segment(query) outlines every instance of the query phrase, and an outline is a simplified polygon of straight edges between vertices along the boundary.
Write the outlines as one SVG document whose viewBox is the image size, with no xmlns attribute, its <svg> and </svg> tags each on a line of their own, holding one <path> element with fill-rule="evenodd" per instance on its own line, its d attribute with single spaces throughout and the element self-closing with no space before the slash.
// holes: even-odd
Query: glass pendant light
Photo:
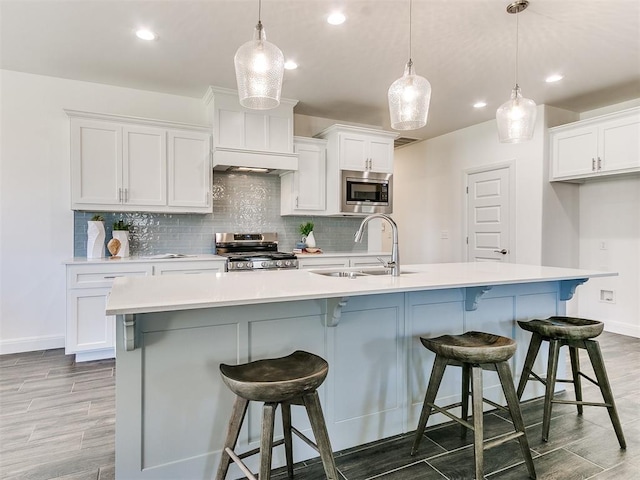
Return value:
<svg viewBox="0 0 640 480">
<path fill-rule="evenodd" d="M 266 40 L 266 35 L 261 22 L 261 0 L 259 0 L 259 19 L 255 29 L 253 39 L 240 46 L 235 55 L 234 60 L 239 99 L 242 106 L 251 109 L 262 110 L 274 108 L 279 105 L 284 71 L 284 55 L 278 47 Z"/>
<path fill-rule="evenodd" d="M 526 9 L 529 3 L 527 0 L 519 0 L 512 3 L 507 6 L 507 12 L 511 14 L 516 14 L 516 48 L 515 71 L 515 86 L 512 91 L 511 98 L 497 109 L 496 116 L 499 140 L 502 143 L 518 143 L 524 141 L 531 140 L 534 130 L 537 110 L 535 102 L 522 96 L 517 80 L 518 64 L 518 13 Z"/>
<path fill-rule="evenodd" d="M 411 31 L 412 1 L 410 0 L 409 50 L 409 60 L 406 65 L 403 76 L 392 83 L 388 91 L 388 100 L 390 113 L 391 127 L 397 130 L 412 130 L 424 127 L 427 122 L 428 112 L 431 94 L 431 86 L 427 79 L 421 76 L 415 74 L 411 57 Z"/>
</svg>

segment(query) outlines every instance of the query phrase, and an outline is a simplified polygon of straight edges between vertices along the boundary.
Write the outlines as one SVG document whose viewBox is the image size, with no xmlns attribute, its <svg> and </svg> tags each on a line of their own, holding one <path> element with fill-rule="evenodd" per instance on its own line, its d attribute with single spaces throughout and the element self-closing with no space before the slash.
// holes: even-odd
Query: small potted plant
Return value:
<svg viewBox="0 0 640 480">
<path fill-rule="evenodd" d="M 87 242 L 86 255 L 89 259 L 105 257 L 105 248 L 104 250 L 105 241 L 104 216 L 97 214 L 92 216 L 87 225 Z"/>
<path fill-rule="evenodd" d="M 299 230 L 302 236 L 302 240 L 306 245 L 307 248 L 316 248 L 316 243 L 313 231 L 314 226 L 314 222 L 308 222 L 300 225 Z"/>
<path fill-rule="evenodd" d="M 117 220 L 113 225 L 112 237 L 120 241 L 120 248 L 118 252 L 120 257 L 129 257 L 129 233 L 131 228 L 131 224 L 126 223 L 122 220 Z"/>
</svg>

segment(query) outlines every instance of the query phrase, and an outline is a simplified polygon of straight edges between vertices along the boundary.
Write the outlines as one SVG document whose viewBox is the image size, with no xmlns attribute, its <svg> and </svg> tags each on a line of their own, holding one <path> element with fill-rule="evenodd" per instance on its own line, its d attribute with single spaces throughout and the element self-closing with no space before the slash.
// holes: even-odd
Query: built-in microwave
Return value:
<svg viewBox="0 0 640 480">
<path fill-rule="evenodd" d="M 342 170 L 342 188 L 341 213 L 392 213 L 392 174 L 388 173 L 369 172 L 365 172 Z"/>
</svg>

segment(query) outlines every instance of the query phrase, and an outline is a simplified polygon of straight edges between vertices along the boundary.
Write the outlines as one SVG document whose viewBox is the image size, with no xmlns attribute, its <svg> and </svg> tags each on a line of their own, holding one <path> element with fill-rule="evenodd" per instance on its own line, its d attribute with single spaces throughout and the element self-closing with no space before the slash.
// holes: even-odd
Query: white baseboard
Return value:
<svg viewBox="0 0 640 480">
<path fill-rule="evenodd" d="M 26 337 L 8 340 L 0 340 L 0 355 L 33 351 L 47 350 L 51 349 L 64 348 L 65 344 L 65 336 L 49 336 L 41 337 Z"/>
<path fill-rule="evenodd" d="M 606 320 L 604 323 L 604 330 L 608 332 L 629 336 L 637 338 L 640 338 L 640 325 L 632 325 L 625 323 Z"/>
</svg>

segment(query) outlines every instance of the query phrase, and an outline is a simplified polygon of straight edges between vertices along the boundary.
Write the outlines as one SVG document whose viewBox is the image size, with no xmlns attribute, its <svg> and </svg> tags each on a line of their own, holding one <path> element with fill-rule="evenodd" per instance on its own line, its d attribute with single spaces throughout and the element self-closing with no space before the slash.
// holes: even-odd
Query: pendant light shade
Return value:
<svg viewBox="0 0 640 480">
<path fill-rule="evenodd" d="M 517 84 L 512 91 L 510 100 L 501 105 L 498 109 L 496 115 L 499 139 L 500 143 L 517 143 L 529 140 L 533 137 L 536 117 L 536 105 L 533 100 L 522 97 L 519 86 Z"/>
<path fill-rule="evenodd" d="M 515 86 L 512 91 L 511 98 L 497 109 L 496 116 L 499 140 L 502 143 L 517 143 L 530 140 L 533 136 L 537 111 L 535 102 L 522 96 L 517 78 L 518 66 L 518 13 L 526 9 L 529 3 L 527 0 L 517 0 L 507 6 L 507 12 L 511 14 L 516 14 L 516 48 L 515 71 Z"/>
<path fill-rule="evenodd" d="M 242 106 L 251 109 L 262 110 L 274 108 L 279 105 L 284 71 L 284 55 L 278 47 L 266 40 L 266 35 L 260 19 L 255 29 L 253 39 L 240 46 L 235 55 L 234 60 L 239 100 Z"/>
<path fill-rule="evenodd" d="M 427 79 L 421 76 L 415 74 L 411 57 L 411 17 L 412 3 L 410 0 L 409 43 L 409 60 L 406 65 L 403 76 L 392 83 L 388 91 L 388 101 L 389 107 L 391 128 L 398 130 L 412 130 L 424 127 L 427 123 L 428 111 L 430 103 L 431 93 L 431 86 Z"/>
<path fill-rule="evenodd" d="M 414 73 L 413 64 L 411 60 L 405 66 L 404 73 L 402 77 L 393 82 L 388 91 L 388 100 L 390 113 L 391 127 L 397 130 L 412 130 L 424 127 L 427 122 L 431 93 L 431 86 L 427 79 Z"/>
</svg>

